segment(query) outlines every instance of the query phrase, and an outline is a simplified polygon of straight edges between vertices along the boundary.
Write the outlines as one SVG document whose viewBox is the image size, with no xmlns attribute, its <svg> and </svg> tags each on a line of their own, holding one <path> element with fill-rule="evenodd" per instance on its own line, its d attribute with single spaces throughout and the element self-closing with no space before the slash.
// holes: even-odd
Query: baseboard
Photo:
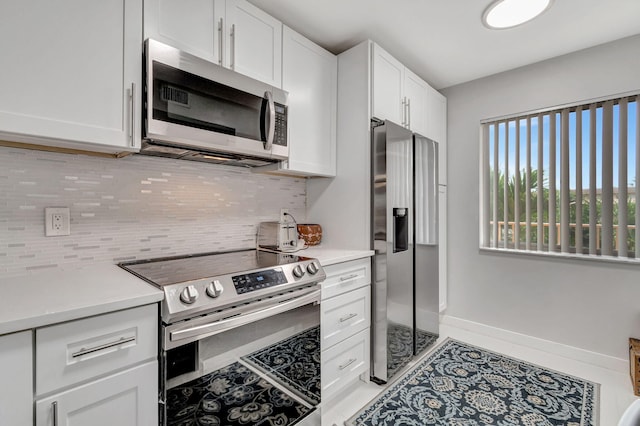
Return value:
<svg viewBox="0 0 640 426">
<path fill-rule="evenodd" d="M 515 332 L 467 320 L 447 315 L 441 315 L 441 325 L 450 326 L 497 339 L 543 351 L 555 355 L 575 360 L 623 374 L 628 372 L 629 364 L 627 359 L 622 359 L 551 341 L 538 338 Z"/>
</svg>

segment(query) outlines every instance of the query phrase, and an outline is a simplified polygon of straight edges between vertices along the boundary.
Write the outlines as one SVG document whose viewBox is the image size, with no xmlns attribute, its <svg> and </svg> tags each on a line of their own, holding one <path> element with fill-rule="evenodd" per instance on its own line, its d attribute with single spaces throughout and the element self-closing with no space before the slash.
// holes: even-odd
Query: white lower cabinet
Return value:
<svg viewBox="0 0 640 426">
<path fill-rule="evenodd" d="M 328 348 L 357 333 L 370 327 L 370 306 L 371 306 L 369 285 L 362 288 L 346 293 L 339 297 L 334 297 L 322 302 L 322 317 L 324 321 L 322 333 L 322 345 Z"/>
<path fill-rule="evenodd" d="M 326 279 L 323 283 L 321 309 L 321 369 L 322 399 L 326 402 L 355 381 L 359 376 L 368 379 L 370 364 L 370 298 L 371 266 L 370 257 L 325 266 Z"/>
<path fill-rule="evenodd" d="M 321 372 L 322 396 L 324 400 L 329 399 L 362 374 L 369 370 L 370 360 L 370 328 L 367 329 L 349 338 L 322 352 L 322 368 Z"/>
<path fill-rule="evenodd" d="M 157 360 L 82 385 L 37 401 L 36 406 L 36 426 L 65 426 L 80 425 L 103 426 L 146 426 L 158 424 L 158 402 L 157 398 L 158 368 Z"/>
<path fill-rule="evenodd" d="M 0 425 L 14 426 L 33 425 L 33 394 L 32 331 L 25 331 L 8 335 L 0 336 Z"/>
<path fill-rule="evenodd" d="M 35 426 L 70 426 L 75 425 L 108 426 L 145 426 L 158 424 L 158 369 L 157 356 L 158 316 L 157 305 L 153 304 L 35 329 Z"/>
</svg>

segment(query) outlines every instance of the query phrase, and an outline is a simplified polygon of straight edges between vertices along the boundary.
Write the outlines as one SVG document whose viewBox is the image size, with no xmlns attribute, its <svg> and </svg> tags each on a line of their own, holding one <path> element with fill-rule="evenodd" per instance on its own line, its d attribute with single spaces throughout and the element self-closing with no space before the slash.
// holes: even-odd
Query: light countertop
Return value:
<svg viewBox="0 0 640 426">
<path fill-rule="evenodd" d="M 124 309 L 157 302 L 163 299 L 163 292 L 115 265 L 111 264 L 95 264 L 91 266 L 70 270 L 57 270 L 4 279 L 0 283 L 0 335 Z"/>
<path fill-rule="evenodd" d="M 49 325 L 157 302 L 163 300 L 163 292 L 115 265 L 105 263 L 68 270 L 64 269 L 8 278 L 0 282 L 0 335 Z M 315 246 L 295 253 L 302 256 L 317 258 L 323 266 L 329 265 L 372 256 L 373 250 L 345 250 L 319 246 Z"/>
<path fill-rule="evenodd" d="M 316 258 L 319 260 L 321 265 L 325 266 L 357 259 L 373 256 L 374 252 L 373 250 L 360 250 L 338 249 L 320 246 L 312 246 L 306 249 L 296 252 L 297 255 Z"/>
</svg>

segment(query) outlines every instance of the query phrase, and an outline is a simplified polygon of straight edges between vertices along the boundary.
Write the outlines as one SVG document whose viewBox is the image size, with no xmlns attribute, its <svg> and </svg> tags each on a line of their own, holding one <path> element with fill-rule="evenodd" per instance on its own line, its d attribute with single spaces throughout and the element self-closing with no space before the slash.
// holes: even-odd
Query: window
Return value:
<svg viewBox="0 0 640 426">
<path fill-rule="evenodd" d="M 640 169 L 640 95 L 627 96 L 482 122 L 481 197 L 481 247 L 540 253 L 557 253 L 591 257 L 640 259 L 640 225 L 640 210 L 636 209 Z"/>
</svg>

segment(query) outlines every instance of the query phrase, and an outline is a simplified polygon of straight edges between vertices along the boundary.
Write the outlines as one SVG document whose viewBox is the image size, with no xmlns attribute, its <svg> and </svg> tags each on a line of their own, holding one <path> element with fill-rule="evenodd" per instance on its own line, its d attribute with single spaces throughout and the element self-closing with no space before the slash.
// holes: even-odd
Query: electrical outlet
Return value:
<svg viewBox="0 0 640 426">
<path fill-rule="evenodd" d="M 70 235 L 70 212 L 69 208 L 63 207 L 53 207 L 49 208 L 45 208 L 45 236 L 63 236 Z"/>
<path fill-rule="evenodd" d="M 282 208 L 280 210 L 280 217 L 279 221 L 282 222 L 280 223 L 292 221 L 291 217 L 287 217 L 289 210 L 290 209 Z"/>
</svg>

